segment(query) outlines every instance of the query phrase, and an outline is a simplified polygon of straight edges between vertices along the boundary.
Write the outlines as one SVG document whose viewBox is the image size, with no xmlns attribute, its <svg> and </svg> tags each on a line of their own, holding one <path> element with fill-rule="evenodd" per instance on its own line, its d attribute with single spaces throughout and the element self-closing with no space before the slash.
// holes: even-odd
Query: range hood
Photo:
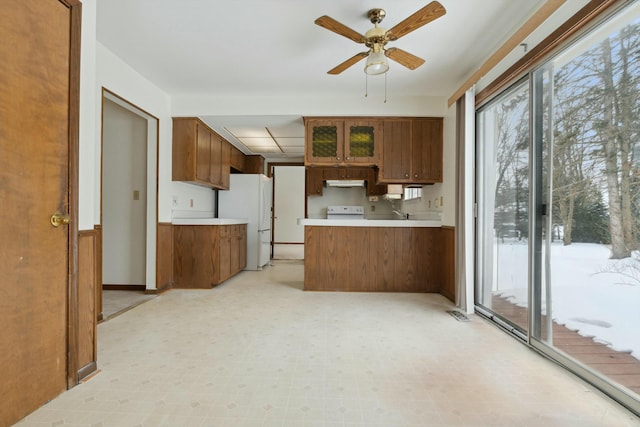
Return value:
<svg viewBox="0 0 640 427">
<path fill-rule="evenodd" d="M 326 180 L 327 186 L 330 187 L 364 187 L 364 180 Z"/>
</svg>

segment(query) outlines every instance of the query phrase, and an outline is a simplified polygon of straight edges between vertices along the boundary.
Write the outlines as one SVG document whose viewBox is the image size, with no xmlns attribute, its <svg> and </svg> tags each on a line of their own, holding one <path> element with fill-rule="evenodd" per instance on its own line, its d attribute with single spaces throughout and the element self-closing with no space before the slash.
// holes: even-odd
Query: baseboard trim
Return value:
<svg viewBox="0 0 640 427">
<path fill-rule="evenodd" d="M 164 284 L 158 288 L 154 289 L 147 289 L 145 290 L 145 294 L 161 294 L 173 288 L 173 283 L 166 283 Z"/>
<path fill-rule="evenodd" d="M 136 291 L 146 291 L 146 285 L 142 285 L 122 284 L 103 284 L 102 287 L 103 290 L 115 290 Z"/>
<path fill-rule="evenodd" d="M 79 369 L 77 373 L 77 377 L 78 383 L 93 373 L 97 371 L 97 364 L 94 360 L 83 367 Z"/>
</svg>

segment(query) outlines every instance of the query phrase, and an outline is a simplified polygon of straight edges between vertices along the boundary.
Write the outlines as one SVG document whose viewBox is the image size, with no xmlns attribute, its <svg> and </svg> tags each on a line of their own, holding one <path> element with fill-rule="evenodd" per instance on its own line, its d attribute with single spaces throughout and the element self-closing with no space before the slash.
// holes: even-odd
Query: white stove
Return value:
<svg viewBox="0 0 640 427">
<path fill-rule="evenodd" d="M 327 219 L 365 219 L 364 214 L 364 206 L 327 206 Z"/>
</svg>

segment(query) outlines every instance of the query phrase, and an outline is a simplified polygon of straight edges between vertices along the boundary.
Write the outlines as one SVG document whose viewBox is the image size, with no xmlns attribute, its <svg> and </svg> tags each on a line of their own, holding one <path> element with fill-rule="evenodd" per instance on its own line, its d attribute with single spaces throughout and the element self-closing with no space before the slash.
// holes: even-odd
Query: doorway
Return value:
<svg viewBox="0 0 640 427">
<path fill-rule="evenodd" d="M 273 181 L 274 190 L 273 195 L 273 259 L 285 259 L 300 260 L 304 259 L 304 227 L 297 223 L 298 218 L 304 218 L 305 212 L 305 167 L 298 164 L 271 165 L 270 171 Z"/>
<path fill-rule="evenodd" d="M 103 95 L 101 190 L 102 261 L 102 318 L 111 317 L 145 301 L 150 297 L 146 294 L 155 293 L 156 249 L 157 150 L 158 120 L 154 117 L 105 89 Z"/>
</svg>

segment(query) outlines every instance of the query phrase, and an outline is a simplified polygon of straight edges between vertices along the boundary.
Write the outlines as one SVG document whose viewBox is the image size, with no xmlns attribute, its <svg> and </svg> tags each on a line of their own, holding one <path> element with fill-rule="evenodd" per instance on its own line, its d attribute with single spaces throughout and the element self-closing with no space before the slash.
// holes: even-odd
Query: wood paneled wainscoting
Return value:
<svg viewBox="0 0 640 427">
<path fill-rule="evenodd" d="M 439 239 L 441 230 L 439 227 L 361 227 L 339 226 L 307 226 L 305 228 L 305 256 L 304 289 L 316 291 L 361 291 L 384 292 L 429 292 L 436 293 L 440 291 L 441 251 Z"/>
<path fill-rule="evenodd" d="M 455 228 L 450 226 L 443 226 L 441 230 L 442 255 L 441 272 L 441 286 L 440 293 L 455 303 Z"/>
<path fill-rule="evenodd" d="M 172 288 L 174 284 L 174 268 L 173 247 L 174 243 L 173 230 L 173 225 L 170 223 L 159 223 L 157 227 L 157 258 L 156 267 L 157 271 L 156 278 L 157 293 L 160 293 Z"/>
<path fill-rule="evenodd" d="M 454 243 L 455 227 L 413 227 L 321 226 L 305 225 L 305 270 L 304 289 L 315 291 L 425 292 L 439 293 L 451 300 L 455 300 L 455 261 Z"/>
<path fill-rule="evenodd" d="M 101 231 L 99 225 L 93 230 L 80 230 L 78 234 L 78 317 L 79 321 L 78 342 L 78 358 L 77 362 L 78 370 L 78 381 L 97 370 L 97 344 L 96 327 L 98 319 L 102 316 L 101 299 Z"/>
</svg>

